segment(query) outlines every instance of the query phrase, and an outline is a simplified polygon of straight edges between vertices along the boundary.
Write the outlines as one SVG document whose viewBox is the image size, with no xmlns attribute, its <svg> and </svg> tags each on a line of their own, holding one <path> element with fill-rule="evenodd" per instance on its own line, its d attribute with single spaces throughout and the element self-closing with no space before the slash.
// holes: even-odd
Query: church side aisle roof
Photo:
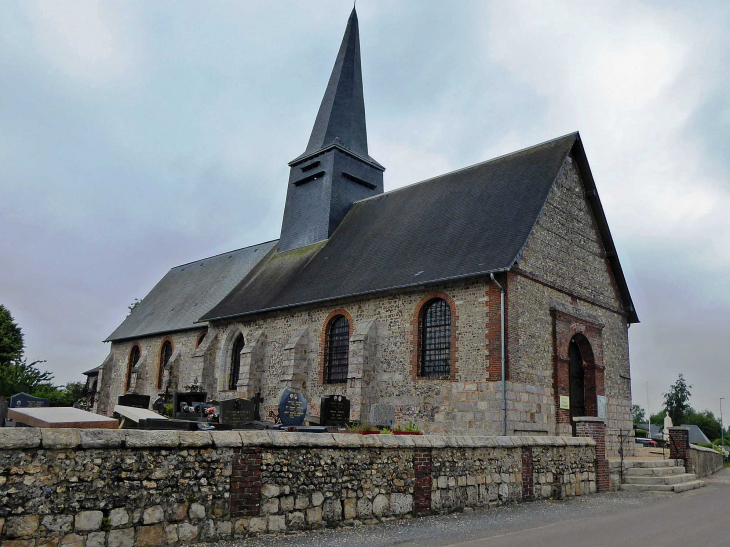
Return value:
<svg viewBox="0 0 730 547">
<path fill-rule="evenodd" d="M 550 190 L 568 153 L 575 147 L 582 156 L 583 151 L 578 132 L 545 143 L 355 203 L 332 236 L 324 243 L 282 253 L 273 253 L 216 306 L 202 317 L 201 321 L 241 316 L 300 305 L 507 270 L 513 266 L 541 212 Z"/>
<path fill-rule="evenodd" d="M 198 318 L 209 310 L 244 279 L 254 266 L 265 257 L 278 241 L 274 240 L 207 258 L 172 268 L 155 286 L 124 321 L 105 341 L 114 341 L 194 328 L 201 328 L 194 323 Z"/>
</svg>

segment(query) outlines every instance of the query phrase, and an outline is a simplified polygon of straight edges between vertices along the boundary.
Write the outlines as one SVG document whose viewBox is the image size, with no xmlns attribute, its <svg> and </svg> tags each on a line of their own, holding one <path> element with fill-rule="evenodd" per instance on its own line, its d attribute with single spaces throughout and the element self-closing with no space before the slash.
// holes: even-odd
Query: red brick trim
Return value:
<svg viewBox="0 0 730 547">
<path fill-rule="evenodd" d="M 432 473 L 432 448 L 415 448 L 413 452 L 413 460 L 415 480 L 414 481 L 414 516 L 421 516 L 430 513 L 431 509 Z"/>
<path fill-rule="evenodd" d="M 162 360 L 162 349 L 165 343 L 165 342 L 169 341 L 171 345 L 172 350 L 170 355 L 174 354 L 175 348 L 174 342 L 171 337 L 165 337 L 161 342 L 159 347 L 158 354 L 158 359 L 157 390 L 162 389 L 162 382 L 164 375 L 164 370 Z"/>
<path fill-rule="evenodd" d="M 449 295 L 443 292 L 437 291 L 425 295 L 417 304 L 415 308 L 411 323 L 411 375 L 413 380 L 425 381 L 442 380 L 456 380 L 458 373 L 458 343 L 459 339 L 458 326 L 458 318 L 455 302 Z M 452 324 L 450 346 L 450 374 L 448 378 L 425 378 L 420 375 L 420 325 L 422 312 L 425 305 L 435 299 L 443 299 L 449 304 Z"/>
<path fill-rule="evenodd" d="M 501 381 L 502 377 L 501 362 L 502 345 L 501 334 L 502 323 L 501 312 L 501 292 L 499 287 L 489 278 L 486 291 L 487 300 L 485 304 L 487 311 L 487 320 L 485 326 L 486 360 L 485 374 L 487 381 Z M 496 278 L 499 284 L 504 288 L 505 294 L 504 310 L 505 344 L 506 348 L 510 348 L 509 339 L 509 302 L 508 275 L 497 275 Z M 509 380 L 509 354 L 505 350 L 505 375 Z"/>
<path fill-rule="evenodd" d="M 596 488 L 598 493 L 608 492 L 610 488 L 609 481 L 609 463 L 606 458 L 605 445 L 605 440 L 606 436 L 604 423 L 600 421 L 590 422 L 577 422 L 576 427 L 576 436 L 591 438 L 596 442 Z"/>
<path fill-rule="evenodd" d="M 261 479 L 261 450 L 257 448 L 233 448 L 233 455 L 230 494 L 230 516 L 235 517 L 254 517 L 259 516 L 262 484 Z"/>
<path fill-rule="evenodd" d="M 669 430 L 669 436 L 670 458 L 683 460 L 686 472 L 691 473 L 689 463 L 689 442 L 688 440 L 689 430 L 672 426 Z"/>
<path fill-rule="evenodd" d="M 132 352 L 135 347 L 138 349 L 139 355 L 139 359 L 141 359 L 142 352 L 141 347 L 139 343 L 134 343 L 131 347 L 128 355 L 126 376 L 124 392 L 125 393 L 130 390 L 131 380 L 131 374 L 133 366 L 131 360 Z"/>
<path fill-rule="evenodd" d="M 530 447 L 522 447 L 522 500 L 525 501 L 534 499 L 534 468 L 532 448 Z"/>
<path fill-rule="evenodd" d="M 318 354 L 318 385 L 325 385 L 325 365 L 326 367 L 325 358 L 327 336 L 331 322 L 336 317 L 340 315 L 344 316 L 348 320 L 350 332 L 349 330 L 350 338 L 354 333 L 354 323 L 352 317 L 346 309 L 339 308 L 332 311 L 327 317 L 324 322 L 321 330 Z M 349 355 L 348 357 L 348 368 L 349 366 Z"/>
</svg>

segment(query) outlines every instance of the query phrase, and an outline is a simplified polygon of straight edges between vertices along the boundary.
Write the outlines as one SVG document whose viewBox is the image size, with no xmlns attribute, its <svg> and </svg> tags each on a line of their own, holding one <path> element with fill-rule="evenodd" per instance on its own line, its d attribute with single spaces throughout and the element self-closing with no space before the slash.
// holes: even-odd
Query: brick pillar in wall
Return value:
<svg viewBox="0 0 730 547">
<path fill-rule="evenodd" d="M 522 500 L 525 501 L 534 499 L 534 480 L 533 455 L 531 447 L 522 447 Z"/>
<path fill-rule="evenodd" d="M 609 492 L 609 464 L 606 458 L 606 428 L 603 419 L 594 417 L 577 417 L 573 419 L 576 423 L 576 436 L 592 438 L 596 443 L 596 489 L 598 493 Z"/>
<path fill-rule="evenodd" d="M 261 451 L 257 448 L 234 448 L 233 455 L 230 500 L 230 513 L 232 517 L 251 517 L 258 516 L 260 511 L 261 487 Z"/>
<path fill-rule="evenodd" d="M 414 516 L 419 516 L 428 514 L 431 510 L 432 469 L 432 449 L 428 448 L 416 448 L 414 451 L 414 470 L 415 474 L 414 491 Z"/>
<path fill-rule="evenodd" d="M 669 435 L 670 457 L 672 459 L 679 459 L 683 460 L 686 472 L 690 473 L 689 466 L 689 429 L 684 427 L 677 427 L 669 427 Z"/>
</svg>

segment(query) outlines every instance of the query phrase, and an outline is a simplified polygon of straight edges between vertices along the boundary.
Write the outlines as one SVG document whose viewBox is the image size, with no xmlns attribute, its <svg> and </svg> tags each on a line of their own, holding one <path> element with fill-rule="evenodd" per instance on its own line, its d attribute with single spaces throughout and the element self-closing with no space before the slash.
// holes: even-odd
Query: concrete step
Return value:
<svg viewBox="0 0 730 547">
<path fill-rule="evenodd" d="M 625 477 L 641 476 L 667 476 L 680 474 L 684 474 L 686 471 L 683 466 L 678 466 L 674 467 L 667 467 L 645 468 L 637 468 L 633 467 L 626 470 L 624 474 Z"/>
<path fill-rule="evenodd" d="M 677 484 L 624 484 L 620 487 L 623 491 L 646 492 L 672 492 L 679 493 L 703 487 L 707 484 L 703 481 L 696 480 Z"/>
<path fill-rule="evenodd" d="M 675 467 L 680 465 L 683 463 L 682 460 L 670 459 L 663 460 L 665 459 L 652 458 L 654 459 L 640 460 L 634 460 L 630 461 L 632 467 L 637 468 L 650 468 L 671 467 Z"/>
<path fill-rule="evenodd" d="M 682 473 L 684 474 L 675 474 L 663 476 L 629 476 L 625 477 L 626 484 L 646 484 L 655 485 L 660 484 L 673 485 L 696 480 L 696 475 L 694 474 Z"/>
</svg>

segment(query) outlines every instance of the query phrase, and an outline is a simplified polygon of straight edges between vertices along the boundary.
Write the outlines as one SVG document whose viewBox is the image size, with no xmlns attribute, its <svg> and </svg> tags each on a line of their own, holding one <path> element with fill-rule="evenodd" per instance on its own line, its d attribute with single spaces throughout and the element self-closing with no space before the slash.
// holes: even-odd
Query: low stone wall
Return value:
<svg viewBox="0 0 730 547">
<path fill-rule="evenodd" d="M 169 545 L 346 524 L 375 522 L 388 518 L 401 518 L 539 498 L 557 498 L 596 492 L 596 451 L 593 439 L 550 437 L 469 437 L 332 434 L 300 434 L 265 431 L 225 432 L 169 432 L 15 428 L 0 430 L 0 541 L 6 547 L 47 547 L 59 545 L 123 547 Z"/>
<path fill-rule="evenodd" d="M 690 445 L 689 456 L 687 464 L 687 472 L 696 474 L 697 478 L 706 477 L 720 470 L 724 467 L 723 456 L 718 452 L 708 448 Z"/>
</svg>

